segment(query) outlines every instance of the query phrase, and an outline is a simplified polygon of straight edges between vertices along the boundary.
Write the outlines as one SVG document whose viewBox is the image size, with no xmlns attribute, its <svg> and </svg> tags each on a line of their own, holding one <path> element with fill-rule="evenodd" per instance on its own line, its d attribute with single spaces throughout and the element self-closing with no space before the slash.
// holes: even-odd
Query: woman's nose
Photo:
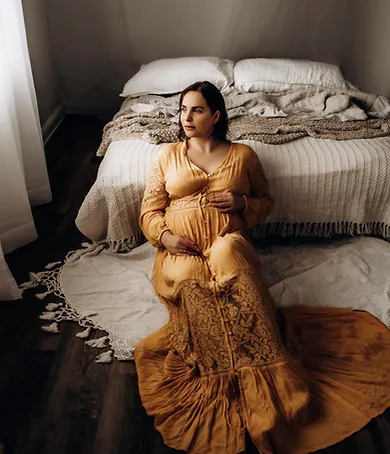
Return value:
<svg viewBox="0 0 390 454">
<path fill-rule="evenodd" d="M 184 116 L 185 120 L 187 121 L 191 121 L 192 119 L 192 115 L 190 111 L 188 112 L 186 112 Z"/>
</svg>

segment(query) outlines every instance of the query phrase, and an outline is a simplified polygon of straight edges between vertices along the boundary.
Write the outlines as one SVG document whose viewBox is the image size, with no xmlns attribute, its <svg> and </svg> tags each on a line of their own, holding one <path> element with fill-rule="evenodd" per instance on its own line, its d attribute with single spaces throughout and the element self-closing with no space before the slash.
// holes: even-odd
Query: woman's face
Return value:
<svg viewBox="0 0 390 454">
<path fill-rule="evenodd" d="M 181 107 L 180 120 L 185 132 L 186 136 L 190 138 L 195 137 L 209 138 L 214 130 L 214 125 L 217 123 L 221 113 L 217 110 L 213 115 L 208 105 L 201 92 L 195 91 L 187 92 L 183 98 Z"/>
</svg>

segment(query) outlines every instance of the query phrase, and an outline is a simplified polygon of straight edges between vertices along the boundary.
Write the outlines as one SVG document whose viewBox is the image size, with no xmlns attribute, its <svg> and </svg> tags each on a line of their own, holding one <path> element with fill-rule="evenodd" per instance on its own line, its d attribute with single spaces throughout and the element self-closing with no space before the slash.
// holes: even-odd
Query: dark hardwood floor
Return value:
<svg viewBox="0 0 390 454">
<path fill-rule="evenodd" d="M 159 434 L 154 428 L 152 419 L 146 415 L 140 401 L 134 363 L 114 361 L 110 364 L 95 364 L 96 351 L 74 335 L 81 330 L 75 323 L 68 322 L 60 324 L 60 335 L 44 333 L 40 328 L 42 324 L 39 316 L 47 302 L 36 299 L 31 291 L 26 291 L 22 301 L 0 303 L 0 454 L 170 454 L 176 451 L 164 446 Z M 96 118 L 68 115 L 45 147 L 53 194 L 53 203 L 33 209 L 40 239 L 9 255 L 6 259 L 19 284 L 27 279 L 29 271 L 41 271 L 47 263 L 63 259 L 67 251 L 77 248 L 84 239 L 73 223 L 83 198 L 94 181 L 100 160 L 94 156 L 100 141 L 103 123 Z M 359 454 L 390 454 L 390 411 L 387 411 L 359 432 L 335 446 L 321 451 L 322 454 L 354 453 Z M 257 452 L 248 440 L 248 454 Z M 92 337 L 101 337 L 103 332 L 95 332 Z"/>
</svg>

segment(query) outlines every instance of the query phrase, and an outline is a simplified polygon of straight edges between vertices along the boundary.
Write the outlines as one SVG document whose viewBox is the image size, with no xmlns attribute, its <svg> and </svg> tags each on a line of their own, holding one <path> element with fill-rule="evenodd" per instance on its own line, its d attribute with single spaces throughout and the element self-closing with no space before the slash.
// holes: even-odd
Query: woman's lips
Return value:
<svg viewBox="0 0 390 454">
<path fill-rule="evenodd" d="M 192 130 L 196 128 L 193 126 L 184 126 L 184 129 Z"/>
</svg>

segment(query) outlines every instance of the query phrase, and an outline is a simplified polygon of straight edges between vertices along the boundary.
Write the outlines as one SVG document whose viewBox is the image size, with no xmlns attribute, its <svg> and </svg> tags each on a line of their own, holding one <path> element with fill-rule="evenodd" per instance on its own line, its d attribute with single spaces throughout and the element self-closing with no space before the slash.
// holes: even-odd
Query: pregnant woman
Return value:
<svg viewBox="0 0 390 454">
<path fill-rule="evenodd" d="M 366 312 L 333 308 L 295 307 L 276 311 L 268 290 L 260 280 L 261 263 L 257 252 L 247 237 L 247 230 L 264 221 L 273 205 L 261 163 L 255 153 L 249 146 L 226 141 L 228 122 L 223 96 L 210 82 L 198 82 L 184 90 L 180 99 L 180 142 L 161 147 L 154 162 L 142 204 L 140 223 L 145 236 L 157 249 L 153 278 L 155 291 L 169 310 L 170 321 L 157 332 L 143 340 L 136 348 L 135 355 L 141 399 L 148 413 L 155 417 L 155 425 L 168 446 L 194 454 L 236 454 L 245 452 L 245 437 L 247 432 L 261 453 L 304 454 L 332 445 L 358 430 L 390 406 L 390 331 L 377 319 Z"/>
</svg>

